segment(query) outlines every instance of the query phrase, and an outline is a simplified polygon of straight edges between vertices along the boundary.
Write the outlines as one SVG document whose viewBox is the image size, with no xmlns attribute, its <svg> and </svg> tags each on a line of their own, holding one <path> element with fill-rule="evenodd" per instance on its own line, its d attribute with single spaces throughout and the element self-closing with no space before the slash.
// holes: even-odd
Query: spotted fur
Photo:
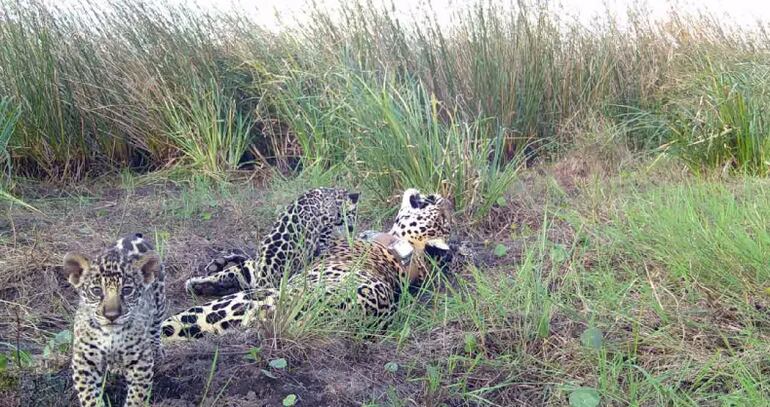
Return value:
<svg viewBox="0 0 770 407">
<path fill-rule="evenodd" d="M 214 260 L 206 268 L 208 276 L 191 278 L 186 283 L 187 290 L 198 295 L 223 295 L 235 290 L 275 287 L 284 275 L 290 276 L 298 271 L 313 258 L 318 257 L 328 250 L 329 242 L 347 227 L 352 230 L 356 219 L 356 206 L 359 197 L 359 193 L 351 193 L 343 189 L 317 188 L 306 192 L 286 207 L 262 241 L 256 259 L 252 260 L 241 253 L 231 253 Z"/>
<path fill-rule="evenodd" d="M 171 317 L 163 323 L 162 334 L 165 340 L 196 338 L 208 333 L 216 334 L 237 326 L 251 326 L 271 318 L 281 297 L 293 300 L 308 294 L 310 290 L 320 290 L 328 301 L 337 302 L 342 310 L 359 309 L 363 315 L 386 323 L 396 308 L 403 285 L 422 280 L 430 270 L 425 251 L 442 251 L 450 249 L 444 240 L 450 233 L 451 202 L 437 195 L 422 196 L 416 189 L 409 189 L 404 193 L 401 206 L 395 222 L 389 233 L 395 239 L 337 240 L 328 249 L 326 256 L 310 265 L 305 271 L 289 278 L 285 289 L 267 288 L 245 290 L 202 305 L 190 308 Z M 411 258 L 406 263 L 389 245 L 395 240 L 407 240 L 413 247 Z"/>
<path fill-rule="evenodd" d="M 70 282 L 76 289 L 79 295 L 79 303 L 74 320 L 74 339 L 71 365 L 74 384 L 81 406 L 102 406 L 102 383 L 107 371 L 124 375 L 127 383 L 126 407 L 144 406 L 149 395 L 152 382 L 154 363 L 162 357 L 160 338 L 160 324 L 165 317 L 166 301 L 164 282 L 165 273 L 162 263 L 150 244 L 139 234 L 132 234 L 121 238 L 92 261 L 82 254 L 68 253 L 64 259 L 64 268 Z"/>
</svg>

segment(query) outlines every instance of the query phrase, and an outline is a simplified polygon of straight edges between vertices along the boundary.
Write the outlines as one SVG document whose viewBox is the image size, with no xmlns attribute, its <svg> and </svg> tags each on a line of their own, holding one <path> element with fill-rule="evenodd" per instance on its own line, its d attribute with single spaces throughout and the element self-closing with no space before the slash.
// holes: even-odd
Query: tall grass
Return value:
<svg viewBox="0 0 770 407">
<path fill-rule="evenodd" d="M 768 86 L 770 75 L 770 65 L 761 60 L 740 62 L 705 60 L 697 68 L 684 93 L 689 99 L 678 98 L 669 105 L 664 116 L 667 122 L 671 140 L 665 147 L 666 151 L 681 157 L 689 166 L 696 170 L 703 168 L 727 168 L 750 174 L 767 175 L 770 170 L 770 123 L 767 117 L 770 112 L 770 90 Z"/>
<path fill-rule="evenodd" d="M 6 188 L 11 184 L 12 163 L 11 158 L 8 152 L 8 144 L 20 115 L 19 109 L 14 106 L 9 98 L 0 98 L 0 166 L 4 167 L 4 171 L 0 174 L 0 201 L 4 201 L 19 205 L 34 210 L 34 208 L 28 204 L 12 195 Z"/>
<path fill-rule="evenodd" d="M 299 74 L 277 81 L 269 96 L 292 129 L 308 158 L 335 164 L 346 164 L 353 177 L 370 185 L 372 190 L 387 198 L 392 191 L 412 187 L 438 192 L 452 197 L 458 209 L 474 206 L 484 212 L 503 193 L 514 178 L 520 161 L 503 162 L 503 132 L 489 133 L 484 120 L 476 118 L 465 119 L 460 111 L 447 109 L 417 81 L 395 81 L 391 75 L 380 78 L 369 72 L 353 72 L 343 68 L 320 79 Z"/>
<path fill-rule="evenodd" d="M 193 170 L 215 177 L 228 171 L 237 169 L 250 144 L 252 120 L 238 113 L 236 104 L 232 97 L 226 97 L 216 82 L 212 81 L 202 86 L 185 99 L 178 97 L 167 97 L 161 109 L 168 127 L 166 131 L 169 138 L 180 150 L 184 159 Z"/>
<path fill-rule="evenodd" d="M 245 151 L 274 164 L 300 154 L 308 162 L 345 163 L 380 187 L 411 183 L 448 191 L 461 201 L 477 203 L 490 187 L 461 185 L 460 176 L 485 170 L 479 159 L 486 154 L 497 168 L 530 145 L 543 155 L 576 139 L 573 130 L 587 117 L 621 120 L 618 115 L 637 110 L 656 111 L 682 89 L 666 85 L 686 77 L 680 67 L 714 54 L 741 55 L 766 51 L 767 39 L 758 35 L 749 39 L 743 30 L 726 30 L 720 20 L 671 15 L 667 24 L 652 23 L 641 8 L 630 9 L 628 27 L 620 29 L 611 16 L 588 24 L 561 19 L 559 11 L 546 3 L 483 1 L 455 11 L 451 27 L 440 25 L 428 12 L 409 23 L 399 20 L 391 9 L 369 1 L 343 2 L 338 14 L 315 8 L 309 23 L 289 27 L 279 34 L 268 33 L 238 10 L 216 15 L 187 5 L 173 6 L 139 0 L 100 2 L 82 0 L 63 8 L 38 0 L 19 1 L 3 0 L 0 18 L 0 91 L 17 102 L 22 114 L 8 145 L 16 173 L 33 176 L 71 179 L 115 168 L 155 169 L 183 162 L 208 173 L 228 171 L 250 156 Z M 752 117 L 761 117 L 747 85 L 713 103 L 713 108 L 736 110 L 719 114 L 724 118 L 739 116 L 742 102 Z M 695 127 L 695 139 L 720 126 L 754 134 L 765 127 L 757 122 L 740 128 L 733 122 Z M 416 148 L 417 161 L 380 152 L 396 152 L 408 145 Z M 384 173 L 382 156 L 393 161 L 397 175 Z M 474 157 L 469 165 L 455 163 L 460 156 Z M 741 149 L 764 150 L 764 143 L 755 144 Z M 717 95 L 720 90 L 703 88 L 697 92 Z"/>
<path fill-rule="evenodd" d="M 26 2 L 4 1 L 0 37 L 4 46 L 0 53 L 1 70 L 0 90 L 20 103 L 22 115 L 11 141 L 11 148 L 19 172 L 27 175 L 60 178 L 82 177 L 89 171 L 101 171 L 118 167 L 157 168 L 175 161 L 180 152 L 190 153 L 180 142 L 175 120 L 181 117 L 180 107 L 196 103 L 191 97 L 206 97 L 206 91 L 199 89 L 199 84 L 214 81 L 220 97 L 198 100 L 199 109 L 223 110 L 221 104 L 236 104 L 248 108 L 250 95 L 235 96 L 243 78 L 237 72 L 238 61 L 229 61 L 226 22 L 189 7 L 178 8 L 139 1 L 100 3 L 84 0 L 67 9 L 60 9 L 35 0 Z M 226 95 L 230 101 L 220 100 Z"/>
<path fill-rule="evenodd" d="M 378 6 L 370 1 L 359 1 L 342 6 L 343 20 L 334 25 L 326 12 L 317 10 L 314 23 L 301 30 L 303 43 L 312 43 L 317 38 L 329 38 L 332 44 L 343 44 L 345 64 L 366 70 L 395 72 L 400 78 L 419 79 L 435 97 L 450 109 L 459 109 L 469 117 L 491 118 L 490 126 L 505 132 L 508 148 L 517 150 L 528 144 L 557 145 L 551 141 L 570 142 L 574 135 L 562 131 L 564 124 L 596 111 L 609 114 L 612 106 L 646 106 L 652 102 L 670 65 L 676 45 L 667 31 L 677 29 L 677 23 L 665 28 L 652 23 L 641 9 L 629 9 L 629 28 L 619 29 L 613 17 L 599 18 L 589 26 L 579 22 L 560 18 L 560 10 L 548 3 L 516 2 L 478 2 L 454 12 L 451 27 L 441 26 L 429 14 L 407 26 L 388 8 Z M 326 55 L 334 55 L 340 46 L 327 46 Z M 712 22 L 704 31 L 717 29 Z"/>
<path fill-rule="evenodd" d="M 19 109 L 12 105 L 10 98 L 2 98 L 0 101 L 0 167 L 3 167 L 3 176 L 10 178 L 12 171 L 12 162 L 11 157 L 8 151 L 8 146 L 10 139 L 20 115 Z"/>
</svg>

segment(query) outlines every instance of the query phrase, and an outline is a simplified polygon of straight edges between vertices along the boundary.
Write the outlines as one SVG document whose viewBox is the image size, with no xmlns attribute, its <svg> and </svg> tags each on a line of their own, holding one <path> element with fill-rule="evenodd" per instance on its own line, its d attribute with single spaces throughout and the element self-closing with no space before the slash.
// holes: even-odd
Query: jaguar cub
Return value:
<svg viewBox="0 0 770 407">
<path fill-rule="evenodd" d="M 71 365 L 75 389 L 82 406 L 102 406 L 102 383 L 107 372 L 122 374 L 126 378 L 127 392 L 125 407 L 144 406 L 152 384 L 154 362 L 162 355 L 160 344 L 160 325 L 166 313 L 166 300 L 164 282 L 164 268 L 159 257 L 142 235 L 137 233 L 123 237 L 92 261 L 82 254 L 67 253 L 64 259 L 64 270 L 79 295 L 79 303 L 74 320 L 74 339 Z"/>
</svg>

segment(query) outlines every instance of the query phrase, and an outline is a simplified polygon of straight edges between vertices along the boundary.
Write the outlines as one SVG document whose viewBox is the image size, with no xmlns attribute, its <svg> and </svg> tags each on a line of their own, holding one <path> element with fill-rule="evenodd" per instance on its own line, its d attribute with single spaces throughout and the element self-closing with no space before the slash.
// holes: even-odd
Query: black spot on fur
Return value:
<svg viewBox="0 0 770 407">
<path fill-rule="evenodd" d="M 174 330 L 173 327 L 169 326 L 163 326 L 162 331 L 162 336 L 167 337 L 171 336 L 174 334 Z"/>
<path fill-rule="evenodd" d="M 193 324 L 197 323 L 197 319 L 198 319 L 197 315 L 183 315 L 180 319 L 182 323 L 189 324 Z"/>
<path fill-rule="evenodd" d="M 194 313 L 202 313 L 203 311 L 204 310 L 200 307 L 193 307 L 187 312 Z"/>
<path fill-rule="evenodd" d="M 230 305 L 231 301 L 227 300 L 229 301 L 226 301 L 220 302 L 214 305 L 213 305 L 212 309 L 215 311 L 225 308 Z"/>
<path fill-rule="evenodd" d="M 226 317 L 226 312 L 223 310 L 219 310 L 221 311 L 211 313 L 206 316 L 206 322 L 213 324 L 220 321 Z"/>
<path fill-rule="evenodd" d="M 186 327 L 181 329 L 179 333 L 180 338 L 181 337 L 190 338 L 199 338 L 203 336 L 202 332 L 198 326 L 193 326 L 189 327 Z"/>
<path fill-rule="evenodd" d="M 239 303 L 234 305 L 233 304 L 232 311 L 234 316 L 241 316 L 245 314 L 246 309 L 244 304 L 243 303 Z"/>
</svg>

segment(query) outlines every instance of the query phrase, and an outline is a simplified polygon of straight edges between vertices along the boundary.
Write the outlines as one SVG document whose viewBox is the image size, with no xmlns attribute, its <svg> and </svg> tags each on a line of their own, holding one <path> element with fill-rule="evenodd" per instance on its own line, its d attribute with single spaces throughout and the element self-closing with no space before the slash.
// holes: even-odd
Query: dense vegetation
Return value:
<svg viewBox="0 0 770 407">
<path fill-rule="evenodd" d="M 612 16 L 589 25 L 559 19 L 559 13 L 546 7 L 482 2 L 456 13 L 452 27 L 442 27 L 428 17 L 407 24 L 396 19 L 388 8 L 365 3 L 346 3 L 340 16 L 316 9 L 310 23 L 289 28 L 277 34 L 264 30 L 240 13 L 212 14 L 185 6 L 175 8 L 130 0 L 100 4 L 84 1 L 63 10 L 37 1 L 5 2 L 0 34 L 1 151 L 4 164 L 17 175 L 72 180 L 127 166 L 138 171 L 183 166 L 217 177 L 251 162 L 292 168 L 301 154 L 304 165 L 321 162 L 326 166 L 340 164 L 381 187 L 411 185 L 438 187 L 465 202 L 505 189 L 493 180 L 517 152 L 526 150 L 546 157 L 584 139 L 597 122 L 618 142 L 642 149 L 664 146 L 694 166 L 726 166 L 763 175 L 766 169 L 767 35 L 763 30 L 736 30 L 714 18 L 671 15 L 665 23 L 649 21 L 643 9 L 629 11 L 628 26 L 618 27 Z M 407 159 L 399 152 L 409 148 L 415 159 Z M 383 172 L 386 162 L 393 171 Z"/>
</svg>

